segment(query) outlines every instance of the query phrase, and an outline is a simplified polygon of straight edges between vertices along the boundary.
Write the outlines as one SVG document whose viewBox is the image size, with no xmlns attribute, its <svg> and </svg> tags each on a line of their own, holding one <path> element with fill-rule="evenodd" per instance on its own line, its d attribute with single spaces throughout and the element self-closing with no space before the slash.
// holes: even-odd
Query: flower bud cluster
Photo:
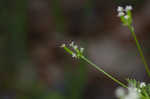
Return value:
<svg viewBox="0 0 150 99">
<path fill-rule="evenodd" d="M 125 7 L 125 10 L 123 7 L 119 6 L 117 9 L 118 15 L 119 17 L 123 16 L 127 16 L 126 12 L 127 14 L 127 12 L 132 10 L 132 6 L 129 5 Z"/>
<path fill-rule="evenodd" d="M 132 22 L 132 18 L 131 14 L 132 6 L 129 5 L 124 8 L 120 6 L 117 8 L 118 16 L 119 17 L 120 17 L 122 22 L 123 22 L 124 25 L 130 25 Z"/>
<path fill-rule="evenodd" d="M 79 48 L 77 44 L 76 46 L 74 42 L 72 42 L 68 45 L 75 51 L 73 51 L 70 49 L 64 44 L 61 45 L 61 47 L 65 49 L 67 52 L 71 54 L 73 58 L 81 58 L 79 57 L 83 54 L 84 48 Z"/>
</svg>

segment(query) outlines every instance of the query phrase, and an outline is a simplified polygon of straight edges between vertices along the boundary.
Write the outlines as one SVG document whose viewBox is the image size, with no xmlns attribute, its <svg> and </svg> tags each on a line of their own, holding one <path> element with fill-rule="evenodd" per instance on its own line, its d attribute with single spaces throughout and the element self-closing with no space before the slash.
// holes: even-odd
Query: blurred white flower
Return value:
<svg viewBox="0 0 150 99">
<path fill-rule="evenodd" d="M 126 14 L 123 12 L 119 12 L 118 15 L 118 17 L 124 16 Z"/>
<path fill-rule="evenodd" d="M 125 19 L 129 19 L 129 16 L 127 15 L 124 16 Z"/>
<path fill-rule="evenodd" d="M 126 6 L 125 10 L 126 12 L 132 10 L 132 6 L 131 5 L 127 5 L 129 6 Z"/>
<path fill-rule="evenodd" d="M 80 52 L 83 53 L 84 49 L 85 48 L 80 48 Z"/>
<path fill-rule="evenodd" d="M 140 88 L 142 88 L 146 86 L 145 82 L 141 82 L 140 84 Z"/>
<path fill-rule="evenodd" d="M 63 44 L 59 47 L 63 47 L 62 48 L 66 46 L 67 45 Z"/>
<path fill-rule="evenodd" d="M 75 45 L 72 47 L 76 50 L 78 47 L 79 46 Z"/>
<path fill-rule="evenodd" d="M 123 12 L 124 11 L 123 7 L 119 6 L 117 9 L 118 12 Z"/>
<path fill-rule="evenodd" d="M 137 88 L 133 87 L 129 87 L 128 90 L 128 94 L 123 98 L 126 99 L 140 99 L 139 95 L 137 91 Z"/>
<path fill-rule="evenodd" d="M 139 93 L 141 93 L 141 90 L 139 89 L 136 91 Z"/>
<path fill-rule="evenodd" d="M 74 42 L 72 41 L 69 46 L 72 47 L 74 46 Z"/>
<path fill-rule="evenodd" d="M 74 53 L 72 53 L 72 57 L 75 58 L 78 56 Z"/>
<path fill-rule="evenodd" d="M 120 87 L 116 89 L 115 93 L 118 98 L 126 96 L 125 95 L 125 89 L 121 87 Z"/>
<path fill-rule="evenodd" d="M 118 98 L 125 99 L 140 99 L 139 92 L 140 94 L 141 90 L 136 88 L 132 86 L 129 86 L 127 91 L 127 93 L 125 89 L 121 87 L 119 89 L 118 87 L 115 93 Z"/>
</svg>

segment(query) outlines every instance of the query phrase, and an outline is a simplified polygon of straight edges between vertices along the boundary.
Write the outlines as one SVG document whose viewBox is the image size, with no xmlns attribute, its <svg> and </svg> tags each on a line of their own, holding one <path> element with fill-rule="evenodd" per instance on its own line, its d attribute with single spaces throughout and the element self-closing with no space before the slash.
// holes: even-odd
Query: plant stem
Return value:
<svg viewBox="0 0 150 99">
<path fill-rule="evenodd" d="M 128 88 L 125 84 L 115 78 L 106 72 L 95 64 L 83 56 L 81 55 L 80 57 L 85 61 L 91 65 L 99 71 L 101 72 L 108 77 L 120 85 L 125 88 Z"/>
<path fill-rule="evenodd" d="M 130 30 L 133 37 L 135 41 L 137 47 L 142 60 L 144 64 L 144 66 L 149 77 L 150 77 L 150 70 L 147 63 L 145 58 L 141 47 L 138 40 L 134 31 L 134 29 L 132 25 L 128 25 L 129 30 Z"/>
</svg>

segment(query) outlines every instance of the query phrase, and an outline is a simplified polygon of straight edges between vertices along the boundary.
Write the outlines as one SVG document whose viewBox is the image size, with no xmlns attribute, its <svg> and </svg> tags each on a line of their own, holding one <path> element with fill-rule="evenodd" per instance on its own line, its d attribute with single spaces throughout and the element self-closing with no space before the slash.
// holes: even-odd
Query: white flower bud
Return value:
<svg viewBox="0 0 150 99">
<path fill-rule="evenodd" d="M 125 11 L 128 12 L 126 11 L 131 11 L 132 10 L 132 6 L 128 5 L 127 7 L 126 5 Z"/>
<path fill-rule="evenodd" d="M 80 52 L 83 53 L 84 49 L 85 48 L 80 48 Z"/>
<path fill-rule="evenodd" d="M 75 58 L 78 56 L 74 53 L 72 53 L 72 57 Z"/>
<path fill-rule="evenodd" d="M 66 45 L 64 44 L 63 43 L 60 47 L 64 48 Z"/>
<path fill-rule="evenodd" d="M 140 87 L 141 88 L 145 87 L 146 86 L 145 82 L 141 82 Z"/>
<path fill-rule="evenodd" d="M 126 99 L 140 99 L 138 91 L 138 89 L 134 87 L 129 87 L 128 90 L 128 94 L 123 98 Z M 140 92 L 140 91 L 139 90 L 139 92 Z"/>
<path fill-rule="evenodd" d="M 78 47 L 79 46 L 75 45 L 72 47 L 76 50 Z"/>
<path fill-rule="evenodd" d="M 141 93 L 141 90 L 139 89 L 136 91 L 139 93 Z"/>
<path fill-rule="evenodd" d="M 119 6 L 117 9 L 118 12 L 123 12 L 124 8 L 123 10 L 123 7 Z"/>
<path fill-rule="evenodd" d="M 127 15 L 124 16 L 125 19 L 129 19 L 129 16 Z"/>
<path fill-rule="evenodd" d="M 123 12 L 119 12 L 118 15 L 118 17 L 124 16 L 126 14 Z"/>
<path fill-rule="evenodd" d="M 74 42 L 71 42 L 69 46 L 72 47 L 74 46 Z"/>
<path fill-rule="evenodd" d="M 117 90 L 115 92 L 116 96 L 119 98 L 125 96 L 125 89 L 121 87 L 117 88 Z"/>
</svg>

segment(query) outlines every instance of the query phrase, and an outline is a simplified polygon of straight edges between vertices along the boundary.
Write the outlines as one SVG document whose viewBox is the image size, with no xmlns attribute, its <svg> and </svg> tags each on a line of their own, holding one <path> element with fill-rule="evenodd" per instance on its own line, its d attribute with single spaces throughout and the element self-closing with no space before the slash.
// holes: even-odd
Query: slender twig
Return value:
<svg viewBox="0 0 150 99">
<path fill-rule="evenodd" d="M 150 77 L 150 70 L 148 66 L 147 62 L 144 56 L 142 49 L 138 40 L 135 33 L 133 26 L 129 25 L 128 26 L 129 30 L 130 30 L 132 35 L 134 39 L 138 50 L 144 65 L 146 71 L 149 77 Z"/>
<path fill-rule="evenodd" d="M 96 69 L 101 72 L 109 78 L 120 85 L 125 88 L 128 88 L 125 84 L 118 80 L 114 77 L 108 73 L 106 72 L 98 66 L 89 60 L 84 56 L 83 55 L 81 49 L 83 48 L 78 49 L 77 46 L 78 45 L 72 45 L 75 43 L 72 43 L 71 47 L 73 48 L 75 52 L 74 52 L 70 49 L 67 47 L 66 46 L 64 43 L 61 47 L 63 47 L 65 51 L 72 55 L 72 57 L 80 59 L 82 59 L 91 65 Z"/>
<path fill-rule="evenodd" d="M 95 68 L 99 71 L 101 72 L 108 77 L 120 85 L 125 88 L 128 88 L 125 84 L 115 78 L 106 72 L 98 66 L 86 58 L 87 57 L 81 56 L 81 58 Z"/>
</svg>

